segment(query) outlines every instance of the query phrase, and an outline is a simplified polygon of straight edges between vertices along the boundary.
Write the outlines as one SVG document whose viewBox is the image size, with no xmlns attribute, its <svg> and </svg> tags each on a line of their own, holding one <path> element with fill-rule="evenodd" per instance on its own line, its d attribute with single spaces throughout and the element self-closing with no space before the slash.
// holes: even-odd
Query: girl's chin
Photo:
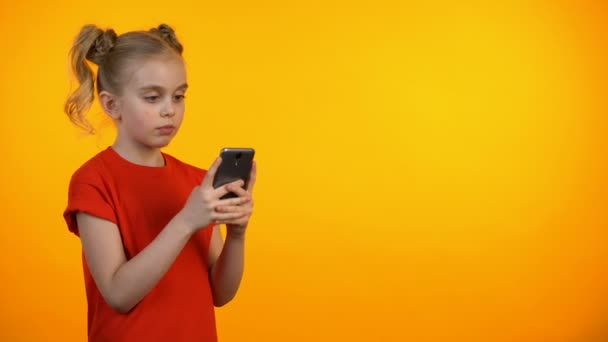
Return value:
<svg viewBox="0 0 608 342">
<path fill-rule="evenodd" d="M 169 145 L 172 140 L 171 138 L 166 137 L 162 137 L 159 139 L 154 139 L 154 141 L 149 141 L 144 144 L 147 147 L 153 149 L 158 149 L 163 148 Z"/>
</svg>

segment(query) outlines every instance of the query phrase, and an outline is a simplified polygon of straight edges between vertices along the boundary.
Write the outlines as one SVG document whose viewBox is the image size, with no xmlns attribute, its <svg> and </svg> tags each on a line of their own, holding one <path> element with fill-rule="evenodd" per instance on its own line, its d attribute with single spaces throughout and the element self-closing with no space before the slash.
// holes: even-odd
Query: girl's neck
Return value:
<svg viewBox="0 0 608 342">
<path fill-rule="evenodd" d="M 151 167 L 161 167 L 165 166 L 165 161 L 163 156 L 159 148 L 149 148 L 143 147 L 129 146 L 126 144 L 122 144 L 117 140 L 112 147 L 116 153 L 126 160 L 134 164 Z"/>
</svg>

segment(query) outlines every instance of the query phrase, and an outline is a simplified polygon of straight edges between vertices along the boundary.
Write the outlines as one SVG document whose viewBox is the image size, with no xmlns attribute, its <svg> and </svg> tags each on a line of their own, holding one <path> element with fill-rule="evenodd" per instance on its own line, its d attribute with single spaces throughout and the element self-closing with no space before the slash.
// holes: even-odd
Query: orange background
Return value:
<svg viewBox="0 0 608 342">
<path fill-rule="evenodd" d="M 113 140 L 113 127 L 105 123 L 99 136 L 87 137 L 71 125 L 61 110 L 70 86 L 67 70 L 67 52 L 81 25 L 93 23 L 122 32 L 170 23 L 184 44 L 190 82 L 185 125 L 167 152 L 205 169 L 223 146 L 255 146 L 259 165 L 255 215 L 249 230 L 245 279 L 236 300 L 217 311 L 221 341 L 603 341 L 608 340 L 608 170 L 607 113 L 608 8 L 603 1 L 357 1 L 244 1 L 201 4 L 193 1 L 15 2 L 4 0 L 0 6 L 2 138 L 0 261 L 0 341 L 83 341 L 86 337 L 86 304 L 78 239 L 69 233 L 61 216 L 72 171 Z M 94 107 L 95 123 L 102 117 Z"/>
</svg>

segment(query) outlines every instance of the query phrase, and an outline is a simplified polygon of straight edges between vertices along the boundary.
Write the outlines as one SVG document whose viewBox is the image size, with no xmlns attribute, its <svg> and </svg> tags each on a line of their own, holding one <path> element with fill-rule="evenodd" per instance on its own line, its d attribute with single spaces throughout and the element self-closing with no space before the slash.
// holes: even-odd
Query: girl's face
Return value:
<svg viewBox="0 0 608 342">
<path fill-rule="evenodd" d="M 140 149 L 160 148 L 168 145 L 179 129 L 182 122 L 185 109 L 184 97 L 187 87 L 185 66 L 182 59 L 176 56 L 163 56 L 155 58 L 150 58 L 134 62 L 130 70 L 130 76 L 122 89 L 122 93 L 117 99 L 119 106 L 118 133 L 121 139 L 133 148 Z"/>
</svg>

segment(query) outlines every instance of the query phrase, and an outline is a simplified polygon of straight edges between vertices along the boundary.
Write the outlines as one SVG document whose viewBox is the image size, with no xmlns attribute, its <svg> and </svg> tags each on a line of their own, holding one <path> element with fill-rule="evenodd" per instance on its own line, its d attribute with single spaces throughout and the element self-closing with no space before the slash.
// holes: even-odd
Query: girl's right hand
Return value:
<svg viewBox="0 0 608 342">
<path fill-rule="evenodd" d="M 201 184 L 193 189 L 184 207 L 179 214 L 191 232 L 193 233 L 214 223 L 219 224 L 224 222 L 239 219 L 249 214 L 244 210 L 240 210 L 239 206 L 250 201 L 251 197 L 239 197 L 220 200 L 220 198 L 229 192 L 227 188 L 230 185 L 242 187 L 244 182 L 241 180 L 226 184 L 215 189 L 212 184 L 217 170 L 222 161 L 219 156 L 209 169 Z M 233 208 L 233 211 L 223 212 L 215 211 L 218 206 Z"/>
</svg>

